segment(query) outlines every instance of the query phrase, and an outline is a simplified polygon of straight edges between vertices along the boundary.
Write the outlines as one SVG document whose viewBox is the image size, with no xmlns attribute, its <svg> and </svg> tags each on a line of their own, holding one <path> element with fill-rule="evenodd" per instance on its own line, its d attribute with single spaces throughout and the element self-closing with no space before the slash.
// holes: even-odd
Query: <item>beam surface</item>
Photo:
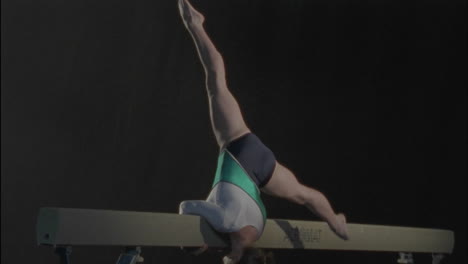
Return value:
<svg viewBox="0 0 468 264">
<path fill-rule="evenodd" d="M 224 247 L 228 245 L 226 236 L 221 235 L 213 230 L 202 217 L 169 213 L 141 212 L 63 208 L 40 208 L 37 224 L 37 240 L 40 245 L 86 245 L 127 246 L 173 246 L 196 247 L 205 243 L 212 247 Z M 407 252 L 444 253 L 452 253 L 454 245 L 454 233 L 448 230 L 361 224 L 347 224 L 351 240 L 347 241 L 342 241 L 330 230 L 325 222 L 292 220 L 268 219 L 263 236 L 256 242 L 255 246 L 260 248 L 338 250 Z"/>
</svg>

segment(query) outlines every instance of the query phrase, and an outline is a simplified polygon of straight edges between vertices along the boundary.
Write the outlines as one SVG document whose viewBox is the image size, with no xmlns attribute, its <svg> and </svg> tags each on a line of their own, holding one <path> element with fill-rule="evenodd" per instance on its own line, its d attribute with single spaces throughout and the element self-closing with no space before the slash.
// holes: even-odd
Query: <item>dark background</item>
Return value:
<svg viewBox="0 0 468 264">
<path fill-rule="evenodd" d="M 275 153 L 278 159 L 292 169 L 301 181 L 324 192 L 337 210 L 347 213 L 349 222 L 448 229 L 456 231 L 455 253 L 444 263 L 466 263 L 466 75 L 466 1 L 251 0 L 192 1 L 205 14 L 207 31 L 225 58 L 229 86 L 241 105 L 248 125 Z M 136 1 L 104 0 L 96 1 L 2 0 L 1 51 L 1 263 L 57 263 L 50 248 L 36 246 L 35 223 L 38 209 L 44 206 L 168 212 L 176 212 L 180 201 L 188 199 L 204 199 L 209 191 L 216 164 L 217 148 L 210 127 L 203 72 L 191 39 L 181 22 L 175 1 L 140 0 Z M 277 263 L 396 263 L 397 254 L 333 251 L 277 250 Z M 197 258 L 186 255 L 176 248 L 143 248 L 145 263 L 220 263 L 220 253 L 209 253 Z M 74 247 L 73 264 L 115 263 L 120 247 Z M 318 219 L 306 209 L 275 198 L 264 197 L 270 218 Z M 416 254 L 416 263 L 431 263 L 428 255 Z"/>
</svg>

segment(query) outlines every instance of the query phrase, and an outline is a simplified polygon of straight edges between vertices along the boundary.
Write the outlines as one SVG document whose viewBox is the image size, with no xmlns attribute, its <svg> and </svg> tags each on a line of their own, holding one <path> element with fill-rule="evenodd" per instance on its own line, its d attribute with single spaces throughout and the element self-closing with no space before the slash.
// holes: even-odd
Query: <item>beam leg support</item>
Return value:
<svg viewBox="0 0 468 264">
<path fill-rule="evenodd" d="M 58 246 L 60 247 L 55 247 L 54 252 L 54 253 L 58 255 L 60 259 L 60 264 L 70 264 L 70 256 L 72 251 L 71 246 Z"/>
<path fill-rule="evenodd" d="M 444 257 L 444 255 L 442 254 L 432 254 L 432 264 L 440 264 L 440 263 Z"/>
</svg>

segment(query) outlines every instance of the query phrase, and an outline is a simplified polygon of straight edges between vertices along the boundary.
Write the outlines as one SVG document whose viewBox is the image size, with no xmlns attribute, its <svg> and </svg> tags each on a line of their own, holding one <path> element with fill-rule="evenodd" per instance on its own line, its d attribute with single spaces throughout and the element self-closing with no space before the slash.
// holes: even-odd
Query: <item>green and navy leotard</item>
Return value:
<svg viewBox="0 0 468 264">
<path fill-rule="evenodd" d="M 257 136 L 252 133 L 248 133 L 231 142 L 224 148 L 220 152 L 218 157 L 217 168 L 211 191 L 208 197 L 205 201 L 198 200 L 186 201 L 182 202 L 180 206 L 180 213 L 199 215 L 205 218 L 217 231 L 226 233 L 239 231 L 242 228 L 250 225 L 257 229 L 259 237 L 263 231 L 267 216 L 265 207 L 260 196 L 260 188 L 266 185 L 272 175 L 276 162 L 275 158 L 271 150 L 264 145 Z"/>
</svg>

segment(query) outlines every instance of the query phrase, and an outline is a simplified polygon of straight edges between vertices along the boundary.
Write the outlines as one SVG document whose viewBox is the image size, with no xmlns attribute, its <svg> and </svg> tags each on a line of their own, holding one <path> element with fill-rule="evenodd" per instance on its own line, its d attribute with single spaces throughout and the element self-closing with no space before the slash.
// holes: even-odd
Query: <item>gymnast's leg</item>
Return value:
<svg viewBox="0 0 468 264">
<path fill-rule="evenodd" d="M 262 191 L 268 194 L 289 200 L 298 204 L 306 206 L 310 210 L 322 219 L 327 222 L 331 229 L 341 238 L 345 240 L 349 239 L 346 223 L 346 218 L 342 213 L 336 214 L 332 208 L 327 198 L 320 192 L 314 189 L 299 183 L 294 174 L 288 169 L 279 163 L 277 162 L 272 176 L 268 183 L 262 189 Z"/>
<path fill-rule="evenodd" d="M 224 63 L 222 56 L 216 48 L 203 28 L 204 16 L 192 7 L 188 0 L 179 0 L 179 9 L 184 23 L 192 37 L 205 72 L 210 114 L 212 126 L 217 142 L 220 147 L 250 131 L 245 123 L 238 104 L 236 100 L 228 89 L 226 82 Z"/>
<path fill-rule="evenodd" d="M 206 75 L 206 86 L 208 95 L 210 115 L 212 126 L 218 145 L 222 148 L 231 141 L 249 132 L 250 132 L 243 118 L 239 105 L 229 90 L 226 83 L 224 62 L 222 57 L 208 36 L 203 27 L 204 18 L 202 14 L 195 10 L 187 0 L 178 0 L 179 8 L 181 16 L 186 27 L 194 40 L 195 45 Z M 256 240 L 257 236 L 257 231 L 252 227 L 247 226 L 237 232 L 230 233 L 231 243 L 231 251 L 223 260 L 224 263 L 237 263 L 242 256 L 244 248 L 248 246 Z"/>
</svg>

